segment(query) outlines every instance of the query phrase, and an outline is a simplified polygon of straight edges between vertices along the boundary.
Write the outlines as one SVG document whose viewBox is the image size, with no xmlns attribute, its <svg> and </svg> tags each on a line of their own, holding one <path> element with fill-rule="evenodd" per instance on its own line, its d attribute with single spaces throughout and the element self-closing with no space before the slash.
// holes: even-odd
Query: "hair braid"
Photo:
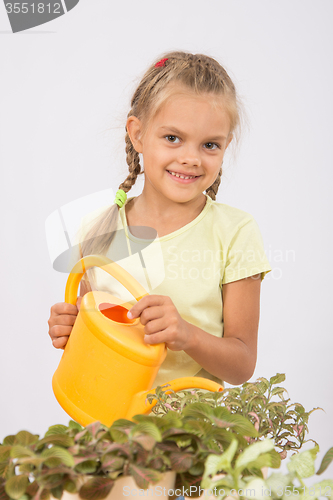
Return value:
<svg viewBox="0 0 333 500">
<path fill-rule="evenodd" d="M 140 162 L 139 154 L 134 148 L 129 136 L 128 131 L 125 136 L 126 148 L 125 147 L 126 155 L 126 161 L 128 165 L 129 169 L 129 173 L 127 177 L 124 182 L 119 185 L 119 189 L 121 189 L 127 193 L 135 183 L 138 175 L 142 174 Z"/>
<path fill-rule="evenodd" d="M 210 196 L 211 199 L 215 201 L 216 200 L 216 196 L 219 186 L 221 182 L 222 170 L 222 166 L 219 171 L 218 175 L 213 184 L 207 189 L 206 190 L 206 194 Z"/>
</svg>

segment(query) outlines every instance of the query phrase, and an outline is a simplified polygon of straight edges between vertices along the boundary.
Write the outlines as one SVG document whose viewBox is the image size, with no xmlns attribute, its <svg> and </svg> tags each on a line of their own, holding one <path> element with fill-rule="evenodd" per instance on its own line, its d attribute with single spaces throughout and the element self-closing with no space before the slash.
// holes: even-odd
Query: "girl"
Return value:
<svg viewBox="0 0 333 500">
<path fill-rule="evenodd" d="M 103 253 L 112 259 L 119 248 L 119 229 L 123 229 L 128 244 L 143 250 L 152 239 L 142 237 L 139 227 L 153 228 L 158 236 L 157 241 L 163 256 L 165 275 L 163 281 L 152 288 L 153 293 L 139 300 L 130 310 L 129 317 L 139 319 L 145 327 L 145 343 L 150 344 L 166 342 L 168 352 L 153 386 L 161 385 L 174 378 L 197 375 L 237 385 L 245 382 L 252 376 L 256 364 L 261 280 L 271 269 L 264 251 L 260 231 L 253 217 L 244 211 L 215 201 L 221 178 L 224 155 L 239 126 L 239 105 L 234 85 L 227 73 L 216 60 L 205 55 L 171 51 L 147 70 L 133 96 L 126 124 L 126 149 L 129 174 L 119 188 L 115 202 L 95 218 L 81 240 L 81 255 Z M 122 296 L 111 276 L 107 283 L 105 273 L 99 269 L 87 271 L 88 280 L 82 280 L 77 306 L 59 302 L 52 307 L 49 322 L 49 334 L 55 348 L 64 348 L 74 324 L 82 296 L 93 287 L 110 289 Z M 144 185 L 141 195 L 127 199 L 126 194 L 134 184 L 138 175 L 144 172 Z M 145 287 L 142 267 L 138 265 L 128 270 Z M 144 171 L 141 169 L 139 153 L 143 156 Z"/>
</svg>

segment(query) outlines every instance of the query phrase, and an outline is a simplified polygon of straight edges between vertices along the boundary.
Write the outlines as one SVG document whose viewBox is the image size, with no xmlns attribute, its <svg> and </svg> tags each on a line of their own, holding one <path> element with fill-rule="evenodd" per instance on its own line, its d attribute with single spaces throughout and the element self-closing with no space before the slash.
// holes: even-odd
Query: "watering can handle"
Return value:
<svg viewBox="0 0 333 500">
<path fill-rule="evenodd" d="M 135 278 L 119 265 L 104 255 L 90 255 L 84 257 L 77 262 L 72 269 L 66 284 L 65 295 L 65 302 L 76 305 L 78 289 L 82 277 L 89 268 L 95 267 L 99 267 L 101 268 L 120 282 L 134 297 L 138 302 L 143 296 L 148 295 L 148 293 Z"/>
</svg>

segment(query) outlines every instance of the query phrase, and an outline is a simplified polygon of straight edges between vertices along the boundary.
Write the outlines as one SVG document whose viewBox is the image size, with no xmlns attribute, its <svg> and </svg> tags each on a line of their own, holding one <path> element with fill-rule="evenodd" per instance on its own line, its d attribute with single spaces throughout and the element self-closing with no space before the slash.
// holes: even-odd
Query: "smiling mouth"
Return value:
<svg viewBox="0 0 333 500">
<path fill-rule="evenodd" d="M 188 176 L 174 172 L 167 170 L 170 174 L 176 177 L 187 180 L 187 179 L 191 179 L 196 178 L 201 176 L 190 175 L 186 175 Z"/>
</svg>

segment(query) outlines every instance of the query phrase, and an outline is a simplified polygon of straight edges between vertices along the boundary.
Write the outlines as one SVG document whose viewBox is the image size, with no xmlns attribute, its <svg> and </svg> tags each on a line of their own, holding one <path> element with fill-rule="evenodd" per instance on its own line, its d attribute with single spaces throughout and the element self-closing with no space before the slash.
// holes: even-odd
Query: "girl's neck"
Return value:
<svg viewBox="0 0 333 500">
<path fill-rule="evenodd" d="M 173 203 L 146 197 L 143 192 L 142 194 L 128 202 L 125 207 L 128 226 L 147 226 L 151 227 L 157 231 L 159 237 L 169 234 L 183 227 L 193 221 L 202 211 L 206 203 L 206 196 L 203 194 L 196 199 L 186 203 Z"/>
</svg>

